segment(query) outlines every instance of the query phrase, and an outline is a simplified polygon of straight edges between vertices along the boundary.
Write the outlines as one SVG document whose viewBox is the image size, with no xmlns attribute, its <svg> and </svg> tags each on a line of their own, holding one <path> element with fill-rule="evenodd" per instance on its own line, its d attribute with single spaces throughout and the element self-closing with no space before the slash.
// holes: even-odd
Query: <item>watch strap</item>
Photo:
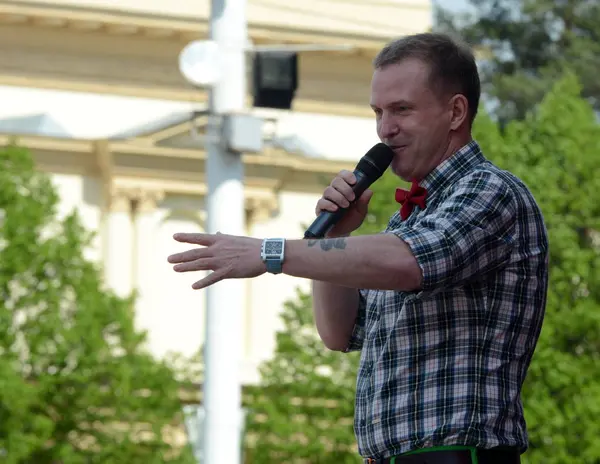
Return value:
<svg viewBox="0 0 600 464">
<path fill-rule="evenodd" d="M 278 258 L 267 258 L 265 261 L 267 272 L 274 274 L 278 274 L 282 272 L 282 263 L 280 259 Z"/>
</svg>

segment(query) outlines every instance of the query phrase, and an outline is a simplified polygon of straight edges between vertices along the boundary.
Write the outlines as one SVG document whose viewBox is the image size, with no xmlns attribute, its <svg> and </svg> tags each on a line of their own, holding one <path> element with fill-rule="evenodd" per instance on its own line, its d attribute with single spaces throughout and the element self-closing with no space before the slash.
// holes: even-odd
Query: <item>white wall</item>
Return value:
<svg viewBox="0 0 600 464">
<path fill-rule="evenodd" d="M 175 272 L 166 260 L 169 255 L 190 248 L 190 245 L 178 243 L 172 239 L 173 234 L 179 232 L 203 232 L 199 216 L 203 203 L 193 197 L 167 197 L 159 206 L 160 221 L 156 226 L 156 247 L 154 255 L 155 279 L 144 284 L 153 294 L 152 300 L 147 302 L 147 310 L 150 315 L 145 321 L 145 327 L 149 330 L 152 352 L 161 357 L 171 350 L 191 357 L 199 350 L 204 339 L 205 315 L 205 302 L 204 293 L 191 290 L 191 284 L 202 277 L 206 273 L 181 274 Z"/>
<path fill-rule="evenodd" d="M 57 207 L 57 215 L 59 219 L 62 219 L 76 210 L 84 227 L 88 230 L 96 233 L 93 243 L 93 247 L 86 250 L 85 257 L 96 262 L 102 258 L 101 213 L 100 214 L 101 191 L 102 187 L 100 181 L 96 178 L 76 175 L 56 174 L 52 174 L 51 179 L 61 199 Z"/>
</svg>

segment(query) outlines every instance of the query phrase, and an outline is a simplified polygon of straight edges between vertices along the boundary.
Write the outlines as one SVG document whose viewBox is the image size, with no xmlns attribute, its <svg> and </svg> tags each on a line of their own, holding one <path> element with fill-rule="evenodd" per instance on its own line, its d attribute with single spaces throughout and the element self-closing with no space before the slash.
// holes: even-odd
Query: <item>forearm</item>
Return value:
<svg viewBox="0 0 600 464">
<path fill-rule="evenodd" d="M 346 347 L 351 336 L 358 312 L 359 302 L 359 290 L 319 281 L 313 281 L 313 304 L 315 323 L 319 335 L 327 347 L 333 350 L 342 350 Z"/>
<path fill-rule="evenodd" d="M 285 252 L 286 256 L 283 268 L 284 273 L 294 276 L 356 289 L 361 288 L 406 291 L 418 289 L 421 283 L 421 274 L 420 269 L 408 246 L 392 233 L 375 235 L 317 240 L 287 240 Z"/>
</svg>

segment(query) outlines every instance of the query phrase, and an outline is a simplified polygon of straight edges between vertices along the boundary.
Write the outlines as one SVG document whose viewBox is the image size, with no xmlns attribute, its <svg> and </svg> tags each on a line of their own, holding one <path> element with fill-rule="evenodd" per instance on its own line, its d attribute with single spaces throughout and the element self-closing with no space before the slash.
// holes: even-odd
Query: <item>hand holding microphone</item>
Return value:
<svg viewBox="0 0 600 464">
<path fill-rule="evenodd" d="M 304 238 L 322 238 L 326 236 L 337 237 L 349 234 L 360 227 L 368 211 L 368 205 L 373 193 L 368 187 L 381 177 L 392 161 L 394 153 L 388 146 L 382 143 L 378 143 L 367 152 L 360 160 L 354 172 L 344 170 L 339 173 L 325 190 L 322 197 L 316 205 L 317 218 L 305 232 Z"/>
<path fill-rule="evenodd" d="M 373 193 L 371 189 L 367 189 L 357 198 L 352 188 L 356 183 L 356 177 L 352 171 L 344 170 L 339 173 L 325 190 L 322 197 L 318 202 L 316 206 L 316 214 L 318 217 L 326 212 L 334 213 L 346 210 L 343 218 L 333 226 L 326 234 L 331 237 L 338 237 L 347 235 L 358 229 L 364 220 L 368 211 L 368 205 Z M 315 237 L 305 235 L 306 238 L 318 238 L 315 233 Z"/>
</svg>

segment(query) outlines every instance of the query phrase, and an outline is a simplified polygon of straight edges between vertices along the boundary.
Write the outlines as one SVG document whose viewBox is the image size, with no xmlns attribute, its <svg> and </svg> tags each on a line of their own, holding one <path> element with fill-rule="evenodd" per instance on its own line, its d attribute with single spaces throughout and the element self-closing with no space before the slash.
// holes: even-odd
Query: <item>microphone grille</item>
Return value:
<svg viewBox="0 0 600 464">
<path fill-rule="evenodd" d="M 390 165 L 394 156 L 394 152 L 390 147 L 383 143 L 377 143 L 362 157 L 357 166 L 357 170 L 362 171 L 367 177 L 376 179 L 380 177 Z"/>
</svg>

